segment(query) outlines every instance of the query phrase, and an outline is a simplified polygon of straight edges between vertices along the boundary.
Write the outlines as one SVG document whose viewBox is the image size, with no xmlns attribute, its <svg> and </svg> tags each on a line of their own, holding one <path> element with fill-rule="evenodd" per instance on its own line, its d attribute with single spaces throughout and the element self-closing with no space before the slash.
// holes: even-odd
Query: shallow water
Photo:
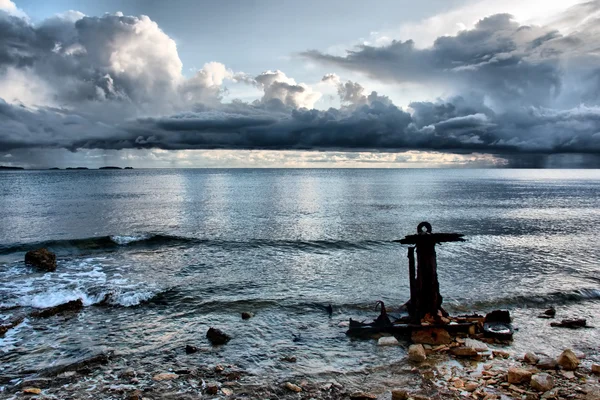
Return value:
<svg viewBox="0 0 600 400">
<path fill-rule="evenodd" d="M 258 374 L 307 374 L 354 371 L 402 359 L 404 351 L 377 348 L 373 342 L 349 340 L 338 323 L 349 318 L 364 319 L 374 317 L 373 304 L 381 298 L 390 307 L 397 307 L 408 299 L 406 248 L 390 241 L 414 233 L 418 222 L 428 219 L 435 230 L 465 233 L 467 242 L 438 246 L 438 271 L 446 308 L 453 312 L 486 311 L 500 307 L 512 309 L 518 330 L 514 344 L 515 352 L 533 348 L 553 355 L 563 346 L 571 345 L 598 358 L 598 330 L 558 331 L 535 317 L 542 307 L 557 305 L 560 317 L 585 316 L 590 324 L 600 326 L 600 247 L 596 238 L 600 222 L 600 170 L 123 170 L 119 171 L 29 171 L 0 173 L 0 315 L 3 319 L 33 308 L 48 307 L 81 297 L 87 307 L 74 318 L 29 319 L 0 339 L 0 374 L 11 374 L 59 363 L 108 347 L 150 369 L 222 362 L 232 363 Z M 22 263 L 24 252 L 43 244 L 59 256 L 57 272 L 42 274 Z M 183 350 L 186 344 L 209 347 L 204 335 L 209 326 L 221 327 L 235 337 L 228 345 L 187 356 Z M 279 361 L 285 354 L 298 357 L 296 365 Z M 255 312 L 254 319 L 241 321 L 241 311 Z M 333 304 L 334 314 L 330 320 L 323 306 Z M 109 293 L 109 306 L 97 305 Z"/>
</svg>

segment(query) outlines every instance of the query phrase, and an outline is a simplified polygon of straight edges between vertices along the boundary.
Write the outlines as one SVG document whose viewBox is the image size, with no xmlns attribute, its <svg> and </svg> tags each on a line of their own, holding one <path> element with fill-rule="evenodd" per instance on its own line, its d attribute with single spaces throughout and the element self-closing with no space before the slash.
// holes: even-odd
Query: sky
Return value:
<svg viewBox="0 0 600 400">
<path fill-rule="evenodd" d="M 0 164 L 34 168 L 111 165 L 140 167 L 402 167 L 600 167 L 600 1 L 482 0 L 379 1 L 376 8 L 367 2 L 343 0 L 290 2 L 266 0 L 230 1 L 165 1 L 0 0 Z"/>
</svg>

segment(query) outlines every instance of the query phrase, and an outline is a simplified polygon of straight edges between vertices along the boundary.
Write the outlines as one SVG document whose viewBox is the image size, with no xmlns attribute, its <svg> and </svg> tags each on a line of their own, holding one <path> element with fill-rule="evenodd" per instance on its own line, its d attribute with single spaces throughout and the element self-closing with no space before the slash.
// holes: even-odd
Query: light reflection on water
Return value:
<svg viewBox="0 0 600 400">
<path fill-rule="evenodd" d="M 600 283 L 598 279 L 600 248 L 596 240 L 600 219 L 600 171 L 474 170 L 308 170 L 136 170 L 132 171 L 22 172 L 0 174 L 0 304 L 36 307 L 61 293 L 65 300 L 84 295 L 91 304 L 112 292 L 112 307 L 89 306 L 73 319 L 30 320 L 0 341 L 0 358 L 5 372 L 35 367 L 104 347 L 116 348 L 119 353 L 160 370 L 166 365 L 190 366 L 195 363 L 232 362 L 256 373 L 311 373 L 354 370 L 402 359 L 404 350 L 379 350 L 373 342 L 349 341 L 339 323 L 351 316 L 360 320 L 374 316 L 373 303 L 382 298 L 390 307 L 402 304 L 408 297 L 406 249 L 390 241 L 414 232 L 420 220 L 429 220 L 437 231 L 464 232 L 468 242 L 438 246 L 439 278 L 446 305 L 453 312 L 486 311 L 500 306 L 513 308 L 519 330 L 513 347 L 519 351 L 533 347 L 551 353 L 556 346 L 573 345 L 585 351 L 592 349 L 597 330 L 557 333 L 535 317 L 541 307 L 557 305 L 562 316 L 586 316 L 592 325 L 600 325 Z M 59 273 L 42 275 L 22 265 L 23 250 L 15 245 L 55 239 L 51 247 L 60 255 Z M 184 355 L 185 344 L 208 346 L 204 334 L 209 326 L 219 326 L 235 336 L 227 346 L 194 355 Z M 169 235 L 125 245 L 85 245 L 60 241 L 110 235 L 140 235 Z M 299 363 L 291 365 L 279 360 L 284 355 L 296 355 Z M 242 310 L 257 313 L 251 321 L 240 321 Z M 335 315 L 329 320 L 324 305 L 334 304 Z M 28 308 L 0 311 L 4 317 Z"/>
</svg>

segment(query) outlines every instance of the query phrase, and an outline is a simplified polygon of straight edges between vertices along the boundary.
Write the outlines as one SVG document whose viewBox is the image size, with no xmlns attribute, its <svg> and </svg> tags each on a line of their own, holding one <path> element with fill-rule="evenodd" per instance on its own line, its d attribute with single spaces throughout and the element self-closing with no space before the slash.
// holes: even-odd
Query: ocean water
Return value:
<svg viewBox="0 0 600 400">
<path fill-rule="evenodd" d="M 417 223 L 429 220 L 435 232 L 463 232 L 467 242 L 445 244 L 437 247 L 439 279 L 445 307 L 452 313 L 484 312 L 499 308 L 511 309 L 518 330 L 511 350 L 517 352 L 531 349 L 553 354 L 570 345 L 597 360 L 600 335 L 596 329 L 573 331 L 549 328 L 549 321 L 535 318 L 544 307 L 557 306 L 558 318 L 585 317 L 591 325 L 600 326 L 600 170 L 206 170 L 30 171 L 0 172 L 0 319 L 82 298 L 86 307 L 74 318 L 27 319 L 0 339 L 0 374 L 15 375 L 79 358 L 96 351 L 112 349 L 135 368 L 151 371 L 213 363 L 232 363 L 254 374 L 277 376 L 351 372 L 402 360 L 405 355 L 403 348 L 381 349 L 372 341 L 350 340 L 340 323 L 350 317 L 361 320 L 375 318 L 374 303 L 382 299 L 390 309 L 399 306 L 409 298 L 406 247 L 391 241 L 416 232 Z M 43 274 L 23 264 L 25 251 L 45 245 L 59 256 L 57 272 Z M 227 345 L 211 349 L 204 335 L 210 326 L 219 327 L 234 337 Z M 185 344 L 208 348 L 200 353 L 185 355 Z M 255 317 L 245 322 L 239 317 L 242 311 L 255 312 Z M 295 365 L 279 360 L 286 354 L 298 357 Z M 324 307 L 330 303 L 335 311 L 330 319 Z M 109 305 L 97 304 L 109 294 Z"/>
</svg>

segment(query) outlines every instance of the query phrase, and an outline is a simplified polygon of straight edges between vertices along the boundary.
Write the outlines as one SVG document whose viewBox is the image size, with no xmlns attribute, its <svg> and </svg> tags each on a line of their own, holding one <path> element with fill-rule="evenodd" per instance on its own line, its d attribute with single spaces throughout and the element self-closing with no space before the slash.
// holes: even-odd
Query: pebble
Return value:
<svg viewBox="0 0 600 400">
<path fill-rule="evenodd" d="M 545 373 L 539 373 L 541 374 L 536 374 L 531 377 L 531 387 L 535 390 L 541 392 L 545 392 L 551 390 L 554 386 L 554 380 L 549 374 Z"/>
<path fill-rule="evenodd" d="M 225 396 L 232 396 L 233 394 L 233 390 L 232 390 L 228 388 L 222 388 L 221 391 Z"/>
<path fill-rule="evenodd" d="M 522 368 L 514 367 L 510 367 L 508 370 L 508 383 L 512 384 L 517 383 L 527 383 L 531 380 L 532 372 Z"/>
<path fill-rule="evenodd" d="M 414 344 L 409 347 L 408 353 L 408 357 L 410 361 L 419 363 L 425 361 L 427 357 L 423 345 L 419 344 Z"/>
<path fill-rule="evenodd" d="M 599 374 L 600 376 L 600 364 L 592 364 L 591 368 L 591 372 L 595 374 Z"/>
<path fill-rule="evenodd" d="M 219 391 L 219 386 L 215 383 L 211 383 L 206 385 L 206 393 L 212 395 L 216 395 Z"/>
<path fill-rule="evenodd" d="M 392 399 L 393 400 L 407 400 L 409 397 L 409 393 L 407 390 L 403 389 L 395 389 L 391 391 Z"/>
<path fill-rule="evenodd" d="M 173 373 L 159 373 L 161 374 L 154 375 L 152 379 L 155 381 L 160 381 L 176 379 L 178 378 L 178 375 Z"/>
<path fill-rule="evenodd" d="M 536 366 L 538 368 L 544 370 L 552 370 L 556 369 L 557 365 L 557 363 L 556 359 L 549 357 L 542 357 L 538 362 Z"/>
<path fill-rule="evenodd" d="M 359 392 L 355 392 L 351 394 L 350 395 L 350 399 L 353 400 L 376 400 L 377 398 L 378 397 L 374 394 L 360 391 Z"/>
<path fill-rule="evenodd" d="M 41 389 L 37 388 L 25 388 L 24 390 L 23 388 L 23 393 L 30 394 L 41 394 Z"/>
<path fill-rule="evenodd" d="M 302 388 L 301 387 L 294 384 L 290 382 L 286 382 L 284 386 L 285 386 L 285 388 L 291 391 L 296 392 L 301 392 L 302 390 Z"/>
<path fill-rule="evenodd" d="M 399 345 L 399 343 L 397 339 L 395 337 L 391 336 L 392 337 L 382 337 L 378 339 L 377 345 L 380 346 L 395 346 Z"/>
<path fill-rule="evenodd" d="M 570 371 L 575 370 L 578 366 L 580 362 L 574 352 L 570 349 L 565 349 L 557 359 L 557 363 L 565 370 Z"/>
<path fill-rule="evenodd" d="M 529 352 L 524 355 L 523 360 L 526 363 L 532 365 L 536 365 L 539 361 L 539 357 L 533 353 L 531 352 Z"/>
<path fill-rule="evenodd" d="M 465 390 L 469 392 L 473 392 L 474 391 L 479 387 L 479 383 L 477 382 L 467 382 L 464 386 Z"/>
</svg>

